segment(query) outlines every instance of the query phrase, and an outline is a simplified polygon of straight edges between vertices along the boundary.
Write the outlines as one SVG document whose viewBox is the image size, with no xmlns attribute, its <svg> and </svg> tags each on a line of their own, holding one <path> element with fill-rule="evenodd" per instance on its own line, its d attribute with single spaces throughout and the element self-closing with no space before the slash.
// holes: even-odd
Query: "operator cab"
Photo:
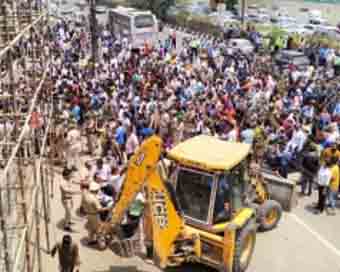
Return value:
<svg viewBox="0 0 340 272">
<path fill-rule="evenodd" d="M 250 148 L 248 145 L 239 143 L 228 143 L 212 137 L 204 136 L 197 136 L 179 144 L 168 153 L 168 158 L 176 164 L 171 176 L 171 182 L 175 185 L 176 196 L 179 203 L 187 224 L 195 226 L 199 226 L 207 230 L 213 230 L 214 226 L 228 222 L 244 207 L 244 197 L 249 179 L 247 174 L 248 166 L 247 158 Z"/>
</svg>

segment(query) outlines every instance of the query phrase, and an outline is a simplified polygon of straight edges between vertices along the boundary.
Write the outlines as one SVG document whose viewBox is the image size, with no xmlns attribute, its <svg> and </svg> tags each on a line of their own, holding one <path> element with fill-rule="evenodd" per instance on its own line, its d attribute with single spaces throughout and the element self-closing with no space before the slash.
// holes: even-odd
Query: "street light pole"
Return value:
<svg viewBox="0 0 340 272">
<path fill-rule="evenodd" d="M 97 24 L 95 7 L 96 5 L 96 0 L 89 0 L 90 2 L 90 15 L 89 13 L 90 18 L 89 19 L 91 36 L 92 52 L 92 60 L 94 65 L 96 64 L 97 58 L 98 49 L 97 40 Z"/>
<path fill-rule="evenodd" d="M 241 18 L 242 28 L 244 31 L 246 27 L 245 25 L 246 21 L 245 23 L 245 16 L 247 9 L 247 0 L 241 0 Z"/>
</svg>

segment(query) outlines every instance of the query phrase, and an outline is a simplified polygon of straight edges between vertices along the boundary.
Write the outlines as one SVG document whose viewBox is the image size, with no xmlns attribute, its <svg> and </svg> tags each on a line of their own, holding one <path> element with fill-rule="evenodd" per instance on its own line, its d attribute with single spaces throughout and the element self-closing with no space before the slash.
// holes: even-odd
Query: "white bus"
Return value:
<svg viewBox="0 0 340 272">
<path fill-rule="evenodd" d="M 112 9 L 108 11 L 108 23 L 111 31 L 115 34 L 121 37 L 126 37 L 133 48 L 140 48 L 145 45 L 146 41 L 149 44 L 155 45 L 158 41 L 158 22 L 156 16 L 149 11 L 143 11 L 132 8 L 123 7 L 119 6 L 118 8 Z"/>
</svg>

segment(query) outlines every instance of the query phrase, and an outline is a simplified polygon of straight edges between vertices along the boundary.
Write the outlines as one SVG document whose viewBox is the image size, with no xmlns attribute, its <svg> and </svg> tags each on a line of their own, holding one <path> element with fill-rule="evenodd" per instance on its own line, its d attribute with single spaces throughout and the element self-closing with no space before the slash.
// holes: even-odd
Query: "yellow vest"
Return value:
<svg viewBox="0 0 340 272">
<path fill-rule="evenodd" d="M 335 191 L 337 192 L 339 189 L 339 167 L 338 165 L 334 165 L 331 169 L 331 180 L 329 185 L 330 189 L 334 192 Z"/>
</svg>

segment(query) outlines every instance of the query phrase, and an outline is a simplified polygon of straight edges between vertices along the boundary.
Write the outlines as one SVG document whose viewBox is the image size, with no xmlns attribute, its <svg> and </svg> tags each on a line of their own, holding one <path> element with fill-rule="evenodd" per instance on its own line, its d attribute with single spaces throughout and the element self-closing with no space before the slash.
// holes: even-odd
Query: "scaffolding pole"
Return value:
<svg viewBox="0 0 340 272">
<path fill-rule="evenodd" d="M 0 187 L 0 225 L 3 237 L 3 241 L 2 242 L 4 255 L 5 265 L 6 272 L 10 272 L 10 260 L 9 256 L 8 239 L 6 228 L 6 224 L 4 212 L 3 207 L 2 189 Z"/>
<path fill-rule="evenodd" d="M 21 197 L 23 216 L 23 220 L 25 225 L 28 225 L 27 209 L 25 192 L 24 189 L 24 179 L 21 166 L 21 162 L 19 160 L 18 167 L 18 173 L 20 185 L 21 189 L 20 190 Z M 30 272 L 31 270 L 31 256 L 29 246 L 29 238 L 26 232 L 25 235 L 25 242 L 26 246 L 25 255 L 27 268 L 27 272 Z"/>
<path fill-rule="evenodd" d="M 46 31 L 46 25 L 47 19 L 45 14 L 39 15 L 40 6 L 34 7 L 34 13 L 38 12 L 38 19 L 33 14 L 32 1 L 27 2 L 29 6 L 19 10 L 19 6 L 24 2 L 13 0 L 7 0 L 8 7 L 0 4 L 0 15 L 2 31 L 0 33 L 3 48 L 0 52 L 0 63 L 5 71 L 1 75 L 1 88 L 10 95 L 0 97 L 6 111 L 0 114 L 0 161 L 4 168 L 0 172 L 0 243 L 3 259 L 0 263 L 0 271 L 9 272 L 24 272 L 43 271 L 42 260 L 43 240 L 46 240 L 47 252 L 50 248 L 50 233 L 48 223 L 50 219 L 50 186 L 53 182 L 53 176 L 47 173 L 53 173 L 49 168 L 49 162 L 46 145 L 48 134 L 51 127 L 53 110 L 51 97 L 44 97 L 45 85 L 48 80 L 50 56 L 42 55 L 42 49 L 49 44 L 49 38 Z M 30 125 L 32 113 L 40 108 L 45 124 L 43 128 L 37 128 L 34 134 Z M 20 48 L 23 42 L 35 40 L 31 51 Z M 19 75 L 23 75 L 20 84 L 24 84 L 24 88 L 32 88 L 31 92 L 26 94 L 19 89 Z M 22 98 L 29 105 L 28 109 L 23 110 Z M 36 150 L 32 150 L 32 144 L 41 151 L 36 155 Z M 9 6 L 12 11 L 8 12 Z"/>
</svg>

